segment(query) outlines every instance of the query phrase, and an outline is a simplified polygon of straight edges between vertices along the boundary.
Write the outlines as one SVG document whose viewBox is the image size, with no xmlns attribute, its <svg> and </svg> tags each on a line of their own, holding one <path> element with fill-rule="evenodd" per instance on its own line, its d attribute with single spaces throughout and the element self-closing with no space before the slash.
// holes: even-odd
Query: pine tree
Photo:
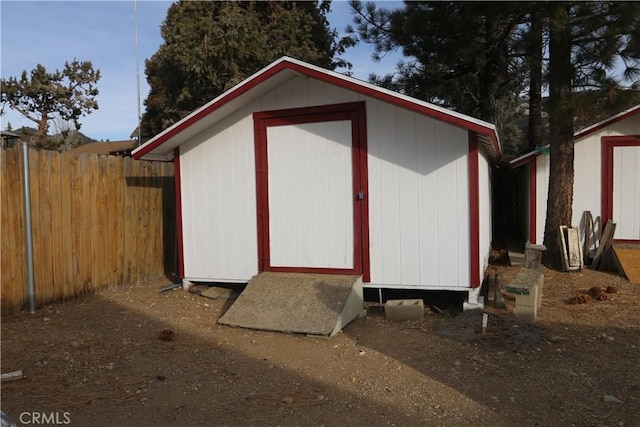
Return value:
<svg viewBox="0 0 640 427">
<path fill-rule="evenodd" d="M 620 77 L 630 80 L 640 78 L 640 4 L 616 2 L 550 2 L 548 6 L 549 28 L 549 68 L 550 168 L 544 243 L 547 248 L 543 260 L 546 266 L 561 268 L 559 229 L 560 225 L 571 225 L 572 214 L 574 157 L 573 137 L 575 116 L 582 104 L 576 101 L 577 93 L 588 93 L 586 99 L 613 96 L 620 91 Z M 610 75 L 617 59 L 624 64 L 623 76 Z"/>
<path fill-rule="evenodd" d="M 494 123 L 504 135 L 508 114 L 513 110 L 506 107 L 522 89 L 523 79 L 514 79 L 514 73 L 523 65 L 512 54 L 512 36 L 526 15 L 524 7 L 520 3 L 432 2 L 405 2 L 403 7 L 392 10 L 377 7 L 372 3 L 351 2 L 355 27 L 348 29 L 355 38 L 374 45 L 378 56 L 400 48 L 407 60 L 400 63 L 394 76 L 370 76 L 373 82 L 424 100 Z"/>
<path fill-rule="evenodd" d="M 146 110 L 142 122 L 143 139 L 158 133 L 283 55 L 291 56 L 330 69 L 348 64 L 336 58 L 348 45 L 336 39 L 337 32 L 330 30 L 325 16 L 329 9 L 329 2 L 209 2 L 179 1 L 171 6 L 161 29 L 164 42 L 159 49 L 146 63 L 146 74 L 151 90 L 145 102 Z"/>
<path fill-rule="evenodd" d="M 573 116 L 573 105 L 571 100 L 573 71 L 571 59 L 572 39 L 572 31 L 569 7 L 566 2 L 552 2 L 549 6 L 549 91 L 550 143 L 550 164 L 547 212 L 544 237 L 544 244 L 547 248 L 545 255 L 545 264 L 550 267 L 559 268 L 561 264 L 559 241 L 559 225 L 570 225 L 572 204 L 574 175 Z"/>
<path fill-rule="evenodd" d="M 80 128 L 79 118 L 99 108 L 96 98 L 99 93 L 96 85 L 100 77 L 100 70 L 94 70 L 91 61 L 79 61 L 75 59 L 71 63 L 66 62 L 62 71 L 47 72 L 46 68 L 39 64 L 28 74 L 25 69 L 20 78 L 12 77 L 0 80 L 2 110 L 7 106 L 38 125 L 37 140 L 41 143 L 46 140 L 47 133 L 51 121 L 57 118 L 74 123 L 76 130 Z"/>
</svg>

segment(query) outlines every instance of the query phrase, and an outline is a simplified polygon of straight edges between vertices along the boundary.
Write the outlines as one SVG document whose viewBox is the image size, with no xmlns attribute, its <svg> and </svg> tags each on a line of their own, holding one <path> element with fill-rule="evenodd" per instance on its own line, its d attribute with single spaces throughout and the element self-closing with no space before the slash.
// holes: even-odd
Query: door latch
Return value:
<svg viewBox="0 0 640 427">
<path fill-rule="evenodd" d="M 358 192 L 357 196 L 357 200 L 363 200 L 364 198 L 364 193 L 365 192 L 362 191 Z"/>
</svg>

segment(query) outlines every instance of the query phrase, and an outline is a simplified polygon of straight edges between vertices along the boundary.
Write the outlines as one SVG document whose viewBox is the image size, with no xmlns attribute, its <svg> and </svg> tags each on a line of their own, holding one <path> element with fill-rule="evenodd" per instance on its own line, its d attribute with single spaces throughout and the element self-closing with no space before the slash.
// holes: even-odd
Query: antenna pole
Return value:
<svg viewBox="0 0 640 427">
<path fill-rule="evenodd" d="M 137 4 L 137 0 L 134 0 L 134 11 L 135 33 L 136 64 L 136 70 L 137 92 L 137 112 L 138 134 L 138 145 L 142 145 L 141 128 L 141 119 L 140 84 L 139 61 L 139 52 L 138 29 L 138 21 Z"/>
</svg>

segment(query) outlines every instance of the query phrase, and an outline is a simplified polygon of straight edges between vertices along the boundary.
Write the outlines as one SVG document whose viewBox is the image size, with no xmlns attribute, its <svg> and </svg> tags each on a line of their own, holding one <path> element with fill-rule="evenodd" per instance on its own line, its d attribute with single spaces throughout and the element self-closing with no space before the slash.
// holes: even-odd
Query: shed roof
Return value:
<svg viewBox="0 0 640 427">
<path fill-rule="evenodd" d="M 574 143 L 610 125 L 634 116 L 640 113 L 640 104 L 623 111 L 613 116 L 584 128 L 579 131 L 574 133 Z M 547 151 L 549 146 L 548 144 L 543 147 L 538 148 L 532 151 L 522 155 L 510 161 L 510 167 L 515 168 L 528 162 L 533 158 Z"/>
<path fill-rule="evenodd" d="M 123 140 L 121 141 L 99 142 L 93 142 L 81 145 L 71 150 L 72 153 L 77 154 L 111 154 L 125 152 L 129 152 L 138 145 L 138 140 Z"/>
<path fill-rule="evenodd" d="M 175 148 L 259 97 L 297 76 L 303 76 L 316 79 L 354 91 L 364 95 L 396 105 L 477 133 L 482 147 L 492 158 L 500 158 L 500 145 L 498 135 L 494 125 L 478 119 L 440 107 L 436 105 L 388 90 L 354 78 L 331 71 L 288 57 L 282 57 L 222 94 L 157 135 L 133 151 L 133 157 L 137 159 L 169 161 L 173 158 Z"/>
<path fill-rule="evenodd" d="M 619 113 L 604 120 L 589 126 L 579 131 L 574 134 L 574 141 L 578 140 L 612 124 L 626 119 L 640 113 L 640 104 L 625 110 Z"/>
</svg>

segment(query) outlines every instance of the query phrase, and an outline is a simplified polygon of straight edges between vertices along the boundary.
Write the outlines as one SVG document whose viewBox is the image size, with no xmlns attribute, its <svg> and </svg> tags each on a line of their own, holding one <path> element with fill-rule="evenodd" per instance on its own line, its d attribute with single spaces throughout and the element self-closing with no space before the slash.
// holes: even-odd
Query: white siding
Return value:
<svg viewBox="0 0 640 427">
<path fill-rule="evenodd" d="M 544 232 L 546 218 L 547 202 L 549 179 L 549 154 L 545 154 L 538 157 L 536 163 L 536 206 L 536 244 L 543 244 Z"/>
<path fill-rule="evenodd" d="M 193 280 L 232 282 L 245 282 L 258 272 L 254 137 L 252 112 L 358 101 L 362 99 L 357 93 L 327 85 L 314 79 L 295 78 L 198 135 L 180 148 L 184 266 L 185 279 Z"/>
<path fill-rule="evenodd" d="M 584 211 L 590 211 L 594 219 L 596 229 L 596 233 L 600 233 L 600 221 L 595 220 L 600 216 L 601 208 L 601 172 L 602 168 L 601 161 L 601 134 L 593 134 L 575 144 L 574 171 L 574 193 L 572 209 L 572 225 L 580 228 L 582 234 L 585 224 Z"/>
<path fill-rule="evenodd" d="M 492 232 L 492 195 L 490 183 L 491 181 L 491 167 L 486 157 L 482 153 L 479 157 L 479 169 L 478 173 L 479 177 L 479 229 L 480 233 L 479 240 L 479 264 L 480 268 L 478 282 L 481 283 L 484 276 L 485 269 L 488 265 L 488 259 L 491 248 Z"/>
<path fill-rule="evenodd" d="M 590 211 L 594 219 L 596 235 L 601 233 L 601 206 L 602 138 L 608 136 L 640 135 L 640 115 L 636 115 L 612 124 L 575 141 L 574 174 L 574 194 L 572 208 L 572 225 L 584 231 L 584 211 Z M 640 196 L 640 188 L 637 162 L 639 155 L 640 147 L 632 147 L 623 155 L 619 151 L 621 147 L 614 147 L 614 179 L 627 184 L 617 195 L 614 181 L 614 220 L 618 222 L 615 239 L 640 239 L 640 211 L 638 207 Z M 537 158 L 537 190 L 536 205 L 537 215 L 536 242 L 541 244 L 543 240 L 546 215 L 549 172 L 549 154 L 543 154 Z M 617 210 L 615 203 L 621 204 Z"/>
<path fill-rule="evenodd" d="M 575 145 L 574 166 L 574 190 L 572 210 L 572 225 L 584 230 L 584 210 L 590 210 L 595 221 L 600 214 L 600 190 L 601 184 L 600 141 L 596 144 L 593 138 Z M 546 217 L 549 183 L 549 167 L 550 155 L 546 153 L 537 157 L 536 166 L 537 193 L 536 200 L 536 244 L 543 244 Z M 596 221 L 597 233 L 601 222 Z"/>
<path fill-rule="evenodd" d="M 193 280 L 228 281 L 247 281 L 257 272 L 256 210 L 253 134 L 251 117 L 246 115 L 219 124 L 180 148 L 184 263 L 185 278 Z"/>
<path fill-rule="evenodd" d="M 468 131 L 377 101 L 367 102 L 370 229 L 371 267 L 371 284 L 389 287 L 415 287 L 452 288 L 469 286 L 469 264 L 468 139 Z"/>
<path fill-rule="evenodd" d="M 219 123 L 181 147 L 183 213 L 184 263 L 186 278 L 216 281 L 248 281 L 257 271 L 256 199 L 253 125 L 252 112 L 359 101 L 366 101 L 368 146 L 370 262 L 372 286 L 436 289 L 464 289 L 469 287 L 469 216 L 468 131 L 401 108 L 308 78 L 295 78 Z M 484 267 L 491 236 L 489 170 L 486 160 L 480 156 L 480 265 Z"/>
</svg>

